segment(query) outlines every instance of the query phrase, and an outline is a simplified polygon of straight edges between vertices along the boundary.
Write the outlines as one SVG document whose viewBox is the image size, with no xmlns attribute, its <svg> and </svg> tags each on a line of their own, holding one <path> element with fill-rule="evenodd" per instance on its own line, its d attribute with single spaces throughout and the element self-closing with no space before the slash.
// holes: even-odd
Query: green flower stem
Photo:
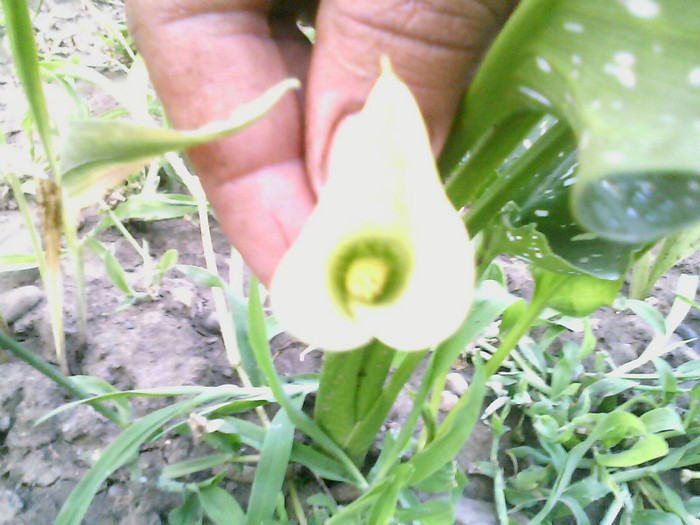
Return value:
<svg viewBox="0 0 700 525">
<path fill-rule="evenodd" d="M 359 419 L 346 440 L 345 448 L 352 459 L 358 464 L 363 461 L 379 430 L 386 418 L 401 390 L 425 356 L 428 352 L 412 352 L 406 354 L 403 360 L 389 380 L 384 388 L 379 388 L 374 391 L 374 402 L 370 409 Z"/>
<path fill-rule="evenodd" d="M 348 352 L 326 354 L 322 368 L 315 408 L 314 418 L 321 428 L 345 450 L 357 465 L 362 463 L 368 450 L 399 391 L 415 367 L 411 365 L 409 374 L 402 373 L 386 390 L 384 386 L 395 351 L 378 341 L 374 341 L 362 348 Z M 403 378 L 400 384 L 396 382 Z M 386 399 L 390 401 L 387 407 Z"/>
<path fill-rule="evenodd" d="M 366 350 L 371 347 L 373 342 L 365 347 L 347 352 L 332 353 L 328 352 L 325 354 L 320 376 L 314 414 L 314 419 L 323 430 L 338 444 L 342 446 L 356 422 L 356 396 L 358 388 L 358 380 L 363 361 L 366 357 Z"/>
<path fill-rule="evenodd" d="M 79 399 L 87 399 L 93 397 L 90 393 L 78 386 L 67 377 L 61 373 L 58 369 L 29 350 L 1 331 L 0 332 L 0 348 L 4 348 L 21 360 L 25 362 L 44 375 L 68 391 L 70 394 Z M 103 404 L 99 402 L 91 402 L 90 405 L 101 414 L 111 421 L 121 426 L 125 426 L 125 423 L 116 412 L 108 408 Z"/>
<path fill-rule="evenodd" d="M 521 316 L 510 330 L 502 341 L 498 349 L 488 361 L 485 366 L 486 377 L 488 378 L 496 372 L 502 363 L 516 346 L 519 341 L 530 329 L 533 324 L 538 318 L 546 306 L 550 297 L 555 293 L 557 289 L 572 277 L 567 274 L 558 274 L 552 279 L 548 280 L 547 286 L 536 286 L 532 299 Z"/>
<path fill-rule="evenodd" d="M 363 420 L 371 410 L 376 402 L 383 388 L 396 351 L 388 347 L 379 341 L 374 341 L 369 345 L 362 363 L 358 378 L 357 390 L 355 406 L 355 414 L 356 422 Z"/>
</svg>

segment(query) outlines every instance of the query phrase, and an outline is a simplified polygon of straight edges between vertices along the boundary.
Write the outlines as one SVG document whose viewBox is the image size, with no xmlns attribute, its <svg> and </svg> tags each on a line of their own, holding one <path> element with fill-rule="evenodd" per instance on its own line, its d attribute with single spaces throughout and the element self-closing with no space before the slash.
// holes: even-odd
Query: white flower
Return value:
<svg viewBox="0 0 700 525">
<path fill-rule="evenodd" d="M 336 132 L 328 161 L 328 181 L 321 191 L 319 202 L 298 239 L 282 259 L 271 284 L 272 306 L 279 320 L 290 333 L 309 344 L 331 351 L 349 350 L 363 345 L 375 338 L 396 349 L 408 351 L 426 349 L 449 337 L 463 323 L 472 300 L 474 279 L 473 250 L 463 223 L 445 195 L 432 154 L 429 138 L 417 104 L 408 88 L 393 72 L 385 59 L 382 72 L 361 112 L 345 119 Z"/>
</svg>

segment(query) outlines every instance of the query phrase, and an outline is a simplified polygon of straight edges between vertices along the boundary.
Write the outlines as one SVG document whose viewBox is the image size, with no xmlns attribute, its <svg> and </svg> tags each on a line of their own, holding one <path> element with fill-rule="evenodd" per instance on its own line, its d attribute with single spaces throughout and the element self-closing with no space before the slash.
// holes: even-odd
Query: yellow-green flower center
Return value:
<svg viewBox="0 0 700 525">
<path fill-rule="evenodd" d="M 383 295 L 386 289 L 391 273 L 391 268 L 388 261 L 384 258 L 376 257 L 362 257 L 352 261 L 345 276 L 345 286 L 350 298 L 360 302 L 371 303 L 375 301 Z"/>
</svg>

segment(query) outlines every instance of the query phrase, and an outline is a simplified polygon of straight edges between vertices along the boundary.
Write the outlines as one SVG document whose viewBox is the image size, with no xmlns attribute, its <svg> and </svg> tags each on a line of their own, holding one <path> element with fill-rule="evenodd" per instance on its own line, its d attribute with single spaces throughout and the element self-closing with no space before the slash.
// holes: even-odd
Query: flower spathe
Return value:
<svg viewBox="0 0 700 525">
<path fill-rule="evenodd" d="M 328 160 L 328 179 L 321 191 L 319 201 L 299 237 L 280 262 L 271 284 L 271 297 L 274 312 L 284 328 L 304 342 L 331 352 L 357 348 L 376 338 L 397 350 L 414 351 L 429 348 L 449 337 L 463 322 L 472 301 L 474 281 L 473 249 L 463 223 L 447 198 L 438 175 L 427 132 L 418 106 L 409 89 L 393 72 L 385 59 L 381 73 L 362 111 L 345 119 L 336 131 Z"/>
</svg>

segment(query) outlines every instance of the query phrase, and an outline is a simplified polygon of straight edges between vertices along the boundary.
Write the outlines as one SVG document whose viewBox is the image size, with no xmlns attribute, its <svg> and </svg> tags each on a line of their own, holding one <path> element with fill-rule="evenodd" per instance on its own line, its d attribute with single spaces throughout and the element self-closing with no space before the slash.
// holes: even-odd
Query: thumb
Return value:
<svg viewBox="0 0 700 525">
<path fill-rule="evenodd" d="M 381 55 L 388 56 L 397 75 L 408 85 L 419 104 L 427 124 L 434 153 L 438 154 L 448 136 L 459 101 L 482 54 L 518 0 L 326 0 L 321 2 L 316 21 L 316 42 L 308 78 L 306 144 L 307 166 L 313 186 L 318 189 L 324 179 L 325 158 L 337 125 L 346 115 L 360 110 L 379 74 Z"/>
</svg>

